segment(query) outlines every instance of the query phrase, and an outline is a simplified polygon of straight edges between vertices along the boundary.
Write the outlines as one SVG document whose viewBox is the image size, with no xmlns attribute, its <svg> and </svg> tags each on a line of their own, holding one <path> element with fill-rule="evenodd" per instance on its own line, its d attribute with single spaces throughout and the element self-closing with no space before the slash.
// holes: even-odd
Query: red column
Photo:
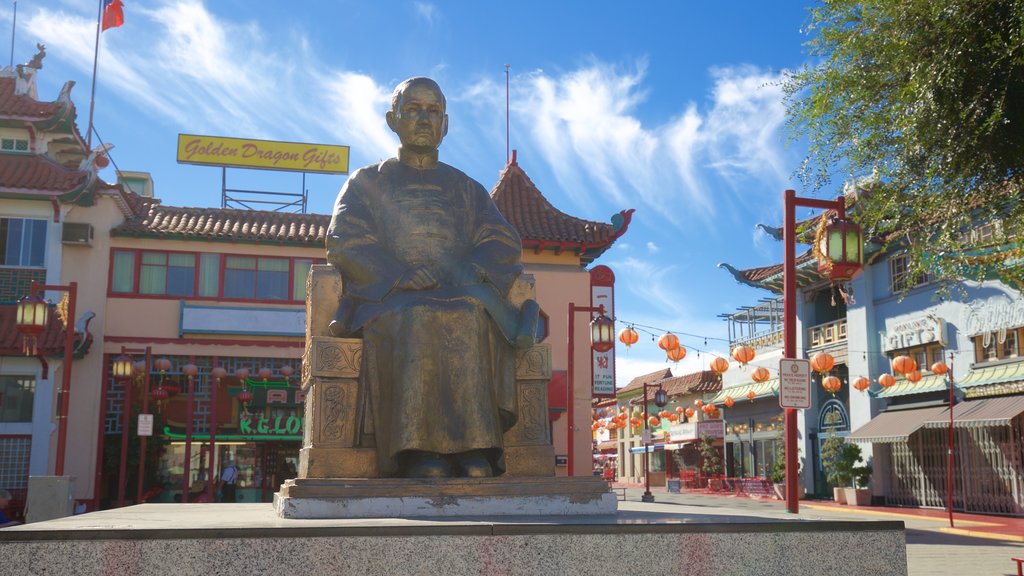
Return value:
<svg viewBox="0 0 1024 576">
<path fill-rule="evenodd" d="M 786 190 L 784 200 L 784 307 L 784 350 L 783 357 L 791 359 L 796 357 L 796 333 L 795 329 L 796 311 L 796 281 L 795 258 L 795 212 L 796 198 L 794 190 Z M 797 416 L 796 409 L 786 408 L 784 425 L 785 441 L 785 460 L 787 512 L 795 514 L 799 512 L 797 441 Z"/>
<path fill-rule="evenodd" d="M 142 399 L 142 414 L 149 414 L 149 409 L 150 374 L 152 369 L 151 347 L 147 346 L 145 349 L 145 369 L 143 382 Z M 144 485 L 145 464 L 148 438 L 145 436 L 140 436 L 140 451 L 137 475 L 137 485 L 136 502 L 141 503 Z"/>
</svg>

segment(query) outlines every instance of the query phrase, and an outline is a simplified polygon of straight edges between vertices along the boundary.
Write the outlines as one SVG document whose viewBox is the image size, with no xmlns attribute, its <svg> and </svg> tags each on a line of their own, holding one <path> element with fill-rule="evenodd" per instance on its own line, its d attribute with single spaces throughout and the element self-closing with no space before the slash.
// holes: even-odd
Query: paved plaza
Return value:
<svg viewBox="0 0 1024 576">
<path fill-rule="evenodd" d="M 810 501 L 801 501 L 800 512 L 796 517 L 803 520 L 902 520 L 906 527 L 908 570 L 909 576 L 940 575 L 979 576 L 1017 575 L 1016 566 L 1009 558 L 1024 556 L 1024 542 L 995 539 L 999 534 L 982 534 L 971 523 L 963 522 L 963 529 L 977 535 L 943 532 L 948 526 L 945 516 L 921 516 L 913 510 L 888 509 L 884 511 L 840 508 L 827 503 L 818 504 Z M 663 490 L 651 490 L 655 497 L 655 506 L 662 505 L 684 507 L 698 514 L 757 516 L 775 519 L 795 519 L 794 515 L 786 512 L 784 502 L 776 500 L 757 500 L 744 497 L 711 495 L 702 493 L 668 493 Z M 1004 533 L 1024 539 L 1024 530 L 1019 530 L 1022 521 L 1010 520 Z M 625 488 L 626 502 L 640 502 L 643 488 Z M 823 567 L 823 573 L 828 573 L 827 568 Z"/>
</svg>

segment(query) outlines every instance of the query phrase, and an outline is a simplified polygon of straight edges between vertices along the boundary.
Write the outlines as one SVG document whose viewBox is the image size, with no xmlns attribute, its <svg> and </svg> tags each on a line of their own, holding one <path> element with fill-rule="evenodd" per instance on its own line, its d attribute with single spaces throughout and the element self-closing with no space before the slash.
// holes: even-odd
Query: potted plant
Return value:
<svg viewBox="0 0 1024 576">
<path fill-rule="evenodd" d="M 855 487 L 845 488 L 845 497 L 848 505 L 855 506 L 869 506 L 871 503 L 871 492 L 868 488 L 872 467 L 868 464 L 861 466 L 854 466 L 852 470 Z M 854 444 L 852 446 L 857 449 L 857 459 L 860 460 L 860 447 Z"/>
<path fill-rule="evenodd" d="M 848 443 L 833 433 L 829 437 L 822 446 L 821 453 L 822 464 L 828 483 L 832 486 L 835 501 L 840 504 L 848 504 L 846 488 L 856 488 L 854 480 L 863 481 L 865 486 L 871 471 L 870 466 L 858 466 L 861 458 L 861 448 L 855 444 Z M 862 502 L 865 497 L 870 501 L 870 494 L 865 490 L 866 495 L 861 496 Z"/>
<path fill-rule="evenodd" d="M 709 435 L 704 435 L 701 440 L 698 447 L 701 457 L 701 471 L 703 475 L 709 478 L 708 485 L 709 489 L 713 491 L 719 491 L 722 487 L 722 481 L 721 476 L 723 468 L 719 448 L 715 446 L 713 438 Z"/>
<path fill-rule="evenodd" d="M 777 498 L 781 500 L 786 500 L 786 484 L 785 486 L 786 477 L 785 445 L 783 432 L 780 430 L 776 437 L 775 448 L 775 458 L 771 470 L 770 478 L 773 483 L 774 492 Z M 797 461 L 797 478 L 802 472 L 802 461 Z"/>
</svg>

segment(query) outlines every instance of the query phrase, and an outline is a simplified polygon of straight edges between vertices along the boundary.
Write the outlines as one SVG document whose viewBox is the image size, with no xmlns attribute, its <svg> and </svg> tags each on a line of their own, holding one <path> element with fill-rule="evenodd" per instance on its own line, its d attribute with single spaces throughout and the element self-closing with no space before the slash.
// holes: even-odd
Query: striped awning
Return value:
<svg viewBox="0 0 1024 576">
<path fill-rule="evenodd" d="M 1024 381 L 1024 362 L 1011 363 L 988 367 L 976 368 L 972 369 L 963 379 L 954 383 L 959 387 L 970 393 L 968 389 L 983 386 L 998 384 L 1006 384 L 1020 381 Z"/>
<path fill-rule="evenodd" d="M 653 452 L 656 450 L 664 450 L 666 444 L 652 444 L 646 446 L 648 452 Z M 638 446 L 629 448 L 629 453 L 634 454 L 643 453 L 645 446 Z"/>
<path fill-rule="evenodd" d="M 945 406 L 933 406 L 929 407 L 907 410 L 892 410 L 881 413 L 864 425 L 846 437 L 847 441 L 882 443 L 904 442 L 927 422 L 936 418 L 947 410 Z"/>
<path fill-rule="evenodd" d="M 1024 396 L 1011 396 L 1009 397 L 998 397 L 967 401 L 955 405 L 953 411 L 953 422 L 955 428 L 970 428 L 1009 425 L 1011 420 L 1024 412 Z M 941 413 L 925 422 L 924 427 L 929 428 L 943 428 L 949 425 L 949 410 L 944 408 Z"/>
<path fill-rule="evenodd" d="M 754 399 L 777 396 L 779 389 L 779 381 L 776 377 L 761 383 L 750 382 L 721 390 L 709 403 L 720 404 L 724 401 L 725 397 L 730 396 L 736 402 L 749 401 L 748 395 L 752 390 L 755 394 Z"/>
<path fill-rule="evenodd" d="M 930 374 L 923 377 L 918 382 L 911 382 L 903 378 L 899 379 L 894 385 L 888 388 L 884 388 L 875 394 L 874 396 L 878 398 L 886 398 L 939 391 L 948 390 L 948 383 L 945 375 L 937 374 Z"/>
</svg>

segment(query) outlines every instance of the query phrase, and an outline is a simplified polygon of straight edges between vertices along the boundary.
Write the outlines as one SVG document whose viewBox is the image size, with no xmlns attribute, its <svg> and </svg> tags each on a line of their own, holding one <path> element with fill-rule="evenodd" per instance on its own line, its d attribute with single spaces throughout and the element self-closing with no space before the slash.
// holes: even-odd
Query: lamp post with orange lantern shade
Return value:
<svg viewBox="0 0 1024 576">
<path fill-rule="evenodd" d="M 574 458 L 574 375 L 575 313 L 580 312 L 596 313 L 597 317 L 593 318 L 590 324 L 591 332 L 590 338 L 592 349 L 597 352 L 606 352 L 614 347 L 615 336 L 614 327 L 614 321 L 605 315 L 605 309 L 603 305 L 595 307 L 578 306 L 573 303 L 568 303 L 568 325 L 566 402 L 567 432 L 567 452 L 566 463 L 568 476 L 574 476 L 573 470 Z"/>
</svg>

